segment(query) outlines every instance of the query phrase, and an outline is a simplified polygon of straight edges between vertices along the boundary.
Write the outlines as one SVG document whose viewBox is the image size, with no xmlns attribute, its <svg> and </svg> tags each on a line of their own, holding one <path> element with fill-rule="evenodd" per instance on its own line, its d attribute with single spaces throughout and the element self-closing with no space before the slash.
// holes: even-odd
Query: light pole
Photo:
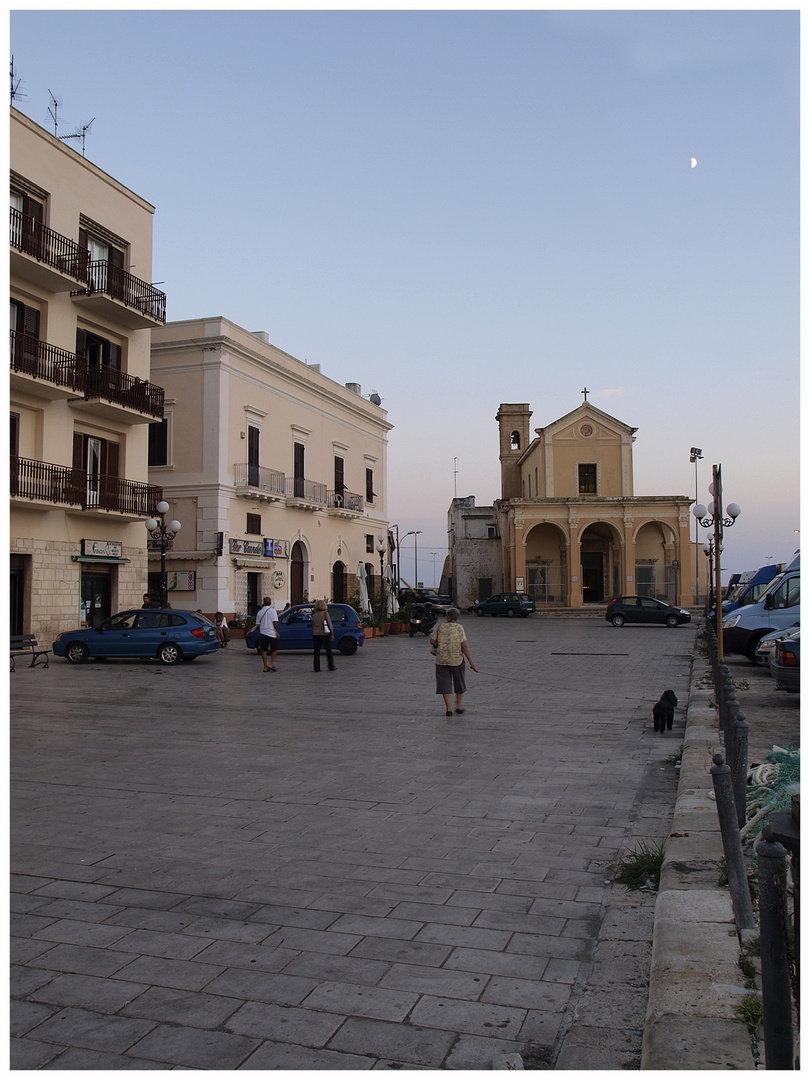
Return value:
<svg viewBox="0 0 810 1080">
<path fill-rule="evenodd" d="M 433 558 L 433 581 L 432 583 L 435 590 L 436 587 L 436 576 L 435 559 L 438 552 L 433 551 L 431 554 Z"/>
<path fill-rule="evenodd" d="M 723 528 L 731 527 L 741 512 L 740 505 L 731 502 L 727 508 L 727 518 L 723 513 L 721 465 L 714 465 L 713 470 L 713 481 L 709 488 L 713 501 L 711 514 L 703 504 L 695 504 L 691 511 L 703 528 L 713 528 L 715 610 L 717 629 L 718 660 L 723 661 L 721 577 L 721 559 Z"/>
<path fill-rule="evenodd" d="M 381 616 L 384 620 L 387 614 L 386 592 L 385 588 L 384 569 L 384 560 L 386 549 L 383 535 L 379 533 L 376 548 L 379 556 L 380 562 L 381 608 Z"/>
<path fill-rule="evenodd" d="M 421 530 L 414 531 L 414 588 L 418 588 L 418 556 L 417 539 L 418 535 L 421 535 Z"/>
<path fill-rule="evenodd" d="M 699 556 L 698 523 L 696 519 L 695 530 L 696 572 L 695 589 L 695 605 L 698 606 L 699 602 Z M 690 448 L 690 462 L 695 464 L 695 497 L 697 500 L 698 486 L 698 462 L 702 457 L 702 449 L 694 447 Z"/>
<path fill-rule="evenodd" d="M 417 575 L 417 545 L 416 537 L 421 534 L 421 531 L 415 531 L 411 530 L 403 535 L 401 539 L 403 540 L 412 535 L 414 536 L 415 558 L 415 563 L 414 580 L 411 584 L 412 589 L 416 589 L 417 585 L 416 581 Z M 400 562 L 400 552 L 399 548 L 400 542 L 399 534 L 397 531 L 397 566 L 398 584 L 399 586 L 400 576 L 399 568 Z"/>
<path fill-rule="evenodd" d="M 161 559 L 160 584 L 161 592 L 161 607 L 166 608 L 167 602 L 166 553 L 174 538 L 181 528 L 181 523 L 176 520 L 169 521 L 168 527 L 165 522 L 165 515 L 170 509 L 168 502 L 160 501 L 156 508 L 159 517 L 159 521 L 154 518 L 150 518 L 144 523 L 151 537 L 159 547 Z"/>
</svg>

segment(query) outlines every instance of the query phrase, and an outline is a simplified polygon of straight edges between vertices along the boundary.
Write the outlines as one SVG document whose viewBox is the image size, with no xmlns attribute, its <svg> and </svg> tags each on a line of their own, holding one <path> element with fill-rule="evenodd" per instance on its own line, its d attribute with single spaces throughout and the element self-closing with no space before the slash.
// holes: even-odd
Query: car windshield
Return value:
<svg viewBox="0 0 810 1080">
<path fill-rule="evenodd" d="M 98 629 L 105 630 L 120 630 L 133 628 L 136 620 L 140 612 L 134 611 L 117 614 L 99 625 Z"/>
</svg>

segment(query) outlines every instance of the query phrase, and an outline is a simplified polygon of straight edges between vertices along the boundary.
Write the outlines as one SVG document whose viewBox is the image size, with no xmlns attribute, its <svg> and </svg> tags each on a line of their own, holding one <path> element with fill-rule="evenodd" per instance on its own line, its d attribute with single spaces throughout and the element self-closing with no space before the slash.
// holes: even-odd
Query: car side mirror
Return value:
<svg viewBox="0 0 810 1080">
<path fill-rule="evenodd" d="M 763 606 L 765 610 L 772 610 L 774 607 L 774 603 L 773 596 L 774 595 L 770 594 L 765 597 Z"/>
</svg>

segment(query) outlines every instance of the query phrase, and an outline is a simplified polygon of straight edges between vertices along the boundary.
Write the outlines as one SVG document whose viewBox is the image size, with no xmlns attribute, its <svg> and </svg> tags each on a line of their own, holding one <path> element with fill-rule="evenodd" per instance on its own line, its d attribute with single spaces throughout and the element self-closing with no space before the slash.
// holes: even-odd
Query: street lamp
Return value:
<svg viewBox="0 0 810 1080">
<path fill-rule="evenodd" d="M 416 531 L 412 530 L 403 535 L 401 539 L 403 540 L 412 534 L 414 537 L 414 556 L 415 560 L 414 577 L 412 584 L 413 589 L 417 589 L 418 573 L 418 565 L 417 542 L 416 537 L 421 534 L 421 530 Z M 399 578 L 399 559 L 400 561 L 399 548 L 400 540 L 398 535 L 397 544 L 397 553 L 398 575 Z"/>
<path fill-rule="evenodd" d="M 176 520 L 169 521 L 168 527 L 165 522 L 165 515 L 170 509 L 168 502 L 160 501 L 156 508 L 160 521 L 150 517 L 145 523 L 148 532 L 159 548 L 161 559 L 160 584 L 161 592 L 161 607 L 165 608 L 167 604 L 166 552 L 170 546 L 174 538 L 181 528 L 181 523 Z"/>
<path fill-rule="evenodd" d="M 436 574 L 435 559 L 438 552 L 433 551 L 431 554 L 433 558 L 433 587 L 436 588 Z"/>
<path fill-rule="evenodd" d="M 693 446 L 690 450 L 690 463 L 694 463 L 695 467 L 695 497 L 697 500 L 698 484 L 698 461 L 703 457 L 702 449 Z M 696 572 L 695 587 L 695 605 L 699 605 L 699 562 L 698 539 L 698 523 L 696 519 L 695 530 Z"/>
<path fill-rule="evenodd" d="M 714 561 L 714 539 L 710 537 L 710 540 L 702 545 L 702 549 L 708 560 L 708 597 L 707 610 L 711 610 L 715 600 L 715 593 L 713 569 Z"/>
<path fill-rule="evenodd" d="M 708 490 L 713 498 L 711 512 L 702 504 L 696 503 L 691 510 L 701 527 L 714 529 L 713 541 L 715 609 L 717 632 L 718 661 L 723 661 L 723 656 L 721 581 L 721 559 L 723 528 L 732 527 L 742 510 L 737 503 L 729 503 L 726 517 L 723 512 L 721 466 L 715 465 L 713 469 L 713 481 Z"/>
</svg>

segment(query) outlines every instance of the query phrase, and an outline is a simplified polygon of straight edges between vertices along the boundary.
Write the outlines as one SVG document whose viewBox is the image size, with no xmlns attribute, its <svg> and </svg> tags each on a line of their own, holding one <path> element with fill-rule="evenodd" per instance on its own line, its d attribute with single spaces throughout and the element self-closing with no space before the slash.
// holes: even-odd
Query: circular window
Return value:
<svg viewBox="0 0 810 1080">
<path fill-rule="evenodd" d="M 589 424 L 583 424 L 580 428 L 580 432 L 582 436 L 588 438 L 593 434 L 593 427 Z"/>
</svg>

